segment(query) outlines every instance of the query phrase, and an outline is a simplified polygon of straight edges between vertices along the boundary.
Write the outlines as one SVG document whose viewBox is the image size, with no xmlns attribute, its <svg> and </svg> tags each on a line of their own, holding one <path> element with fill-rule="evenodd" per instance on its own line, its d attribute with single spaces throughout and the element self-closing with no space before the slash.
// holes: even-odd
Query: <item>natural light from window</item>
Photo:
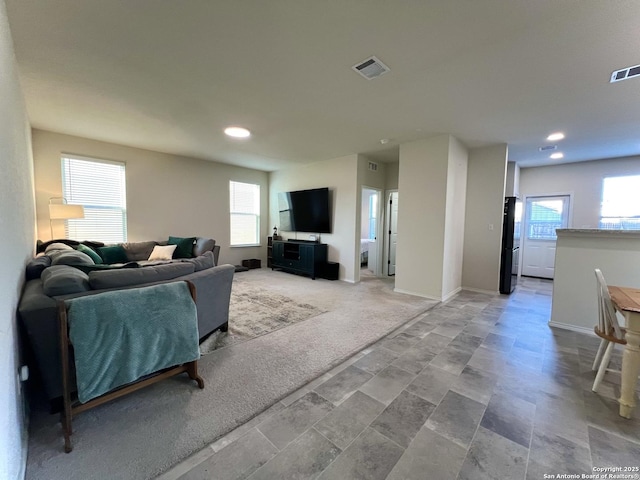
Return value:
<svg viewBox="0 0 640 480">
<path fill-rule="evenodd" d="M 629 176 L 605 177 L 603 181 L 601 211 L 599 228 L 603 229 L 626 230 L 640 230 L 640 175 L 631 175 Z"/>
<path fill-rule="evenodd" d="M 260 185 L 230 181 L 230 246 L 259 246 L 260 216 Z"/>
<path fill-rule="evenodd" d="M 556 228 L 562 228 L 562 223 L 564 203 L 562 200 L 537 200 L 533 199 L 529 200 L 530 206 L 529 220 L 528 225 L 527 238 L 531 240 L 556 240 Z"/>
<path fill-rule="evenodd" d="M 68 204 L 84 205 L 84 218 L 66 220 L 65 233 L 68 238 L 80 241 L 91 240 L 112 243 L 127 242 L 127 221 L 125 167 L 125 163 L 66 156 L 62 156 L 62 172 L 63 196 Z"/>
</svg>

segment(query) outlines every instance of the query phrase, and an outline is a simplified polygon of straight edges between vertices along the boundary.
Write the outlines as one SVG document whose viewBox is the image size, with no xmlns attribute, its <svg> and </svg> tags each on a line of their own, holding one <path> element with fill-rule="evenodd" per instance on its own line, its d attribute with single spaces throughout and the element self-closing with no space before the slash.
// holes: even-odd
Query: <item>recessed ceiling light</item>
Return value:
<svg viewBox="0 0 640 480">
<path fill-rule="evenodd" d="M 227 127 L 224 131 L 225 134 L 232 137 L 241 138 L 245 138 L 250 136 L 251 134 L 249 130 L 245 128 L 241 127 L 234 126 L 230 127 Z"/>
<path fill-rule="evenodd" d="M 564 157 L 563 153 L 559 152 L 558 152 L 550 155 L 550 158 L 553 159 L 560 159 Z"/>
<path fill-rule="evenodd" d="M 565 137 L 564 133 L 560 132 L 556 132 L 551 134 L 547 137 L 548 142 L 549 141 L 558 141 L 564 139 Z"/>
</svg>

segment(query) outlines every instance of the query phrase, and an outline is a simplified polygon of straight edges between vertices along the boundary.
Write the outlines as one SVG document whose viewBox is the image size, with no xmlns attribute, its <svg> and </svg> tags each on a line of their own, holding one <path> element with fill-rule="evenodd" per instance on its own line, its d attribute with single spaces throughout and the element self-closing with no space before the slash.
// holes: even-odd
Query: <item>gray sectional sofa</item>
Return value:
<svg viewBox="0 0 640 480">
<path fill-rule="evenodd" d="M 125 262 L 117 264 L 96 264 L 89 260 L 90 256 L 81 252 L 78 242 L 68 242 L 74 250 L 52 250 L 35 258 L 27 267 L 27 279 L 18 308 L 21 324 L 32 353 L 33 363 L 42 381 L 42 385 L 53 409 L 62 395 L 60 350 L 57 311 L 57 300 L 95 294 L 107 291 L 136 288 L 165 282 L 190 280 L 196 288 L 196 302 L 199 336 L 201 341 L 217 329 L 228 330 L 229 305 L 234 269 L 232 265 L 217 266 L 219 248 L 213 239 L 196 238 L 193 243 L 191 255 L 185 258 L 157 261 L 147 261 L 154 247 L 168 242 L 138 242 L 121 244 L 126 255 Z M 94 242 L 87 242 L 99 251 Z M 39 250 L 45 247 L 38 245 Z"/>
</svg>

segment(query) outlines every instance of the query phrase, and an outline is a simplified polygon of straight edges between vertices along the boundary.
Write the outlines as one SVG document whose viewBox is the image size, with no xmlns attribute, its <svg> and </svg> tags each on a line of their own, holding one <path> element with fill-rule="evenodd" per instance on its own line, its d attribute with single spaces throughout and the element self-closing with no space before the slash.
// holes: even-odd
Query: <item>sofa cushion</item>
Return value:
<svg viewBox="0 0 640 480">
<path fill-rule="evenodd" d="M 194 237 L 182 238 L 184 237 L 177 237 L 169 236 L 167 244 L 170 245 L 176 245 L 176 248 L 173 254 L 173 259 L 184 258 L 192 258 L 193 254 L 192 255 L 193 248 L 196 238 Z"/>
<path fill-rule="evenodd" d="M 154 248 L 158 243 L 154 241 L 145 241 L 143 242 L 133 242 L 123 243 L 122 246 L 124 248 L 128 261 L 136 261 L 147 260 Z"/>
<path fill-rule="evenodd" d="M 98 253 L 92 248 L 82 243 L 77 246 L 77 250 L 87 255 L 93 260 L 94 264 L 103 264 L 102 259 Z"/>
<path fill-rule="evenodd" d="M 50 256 L 46 255 L 42 255 L 33 259 L 27 264 L 26 269 L 26 280 L 28 281 L 34 279 L 40 278 L 42 273 L 45 269 L 51 265 L 52 260 Z"/>
<path fill-rule="evenodd" d="M 175 245 L 165 245 L 167 246 L 156 245 L 148 258 L 149 261 L 164 260 L 172 260 L 174 251 L 178 247 Z"/>
<path fill-rule="evenodd" d="M 65 265 L 54 265 L 44 270 L 41 276 L 43 284 L 43 290 L 46 295 L 53 296 L 75 293 L 87 291 L 90 289 L 89 280 L 87 274 L 73 267 Z"/>
<path fill-rule="evenodd" d="M 194 244 L 192 253 L 193 257 L 197 257 L 204 254 L 207 251 L 212 251 L 214 248 L 216 243 L 214 239 L 201 237 L 196 237 L 196 243 Z"/>
<path fill-rule="evenodd" d="M 94 265 L 94 262 L 89 255 L 75 250 L 68 251 L 55 251 L 50 253 L 49 255 L 52 259 L 52 265 Z"/>
<path fill-rule="evenodd" d="M 140 264 L 137 262 L 129 262 L 125 264 L 105 264 L 83 265 L 72 265 L 73 267 L 78 269 L 88 274 L 93 271 L 101 270 L 112 270 L 126 268 L 139 268 Z"/>
<path fill-rule="evenodd" d="M 185 262 L 175 262 L 175 263 L 137 268 L 127 268 L 112 270 L 93 271 L 89 273 L 89 283 L 92 289 L 101 289 L 116 288 L 173 279 L 194 272 L 195 268 L 193 264 Z"/>
<path fill-rule="evenodd" d="M 122 245 L 116 245 L 112 246 L 97 247 L 97 250 L 103 261 L 103 262 L 107 264 L 124 263 L 128 262 L 128 259 L 125 250 Z"/>
<path fill-rule="evenodd" d="M 193 264 L 196 272 L 209 268 L 215 267 L 215 264 L 213 252 L 207 250 L 204 254 L 194 258 L 186 259 L 181 260 L 184 262 L 188 262 Z"/>
</svg>

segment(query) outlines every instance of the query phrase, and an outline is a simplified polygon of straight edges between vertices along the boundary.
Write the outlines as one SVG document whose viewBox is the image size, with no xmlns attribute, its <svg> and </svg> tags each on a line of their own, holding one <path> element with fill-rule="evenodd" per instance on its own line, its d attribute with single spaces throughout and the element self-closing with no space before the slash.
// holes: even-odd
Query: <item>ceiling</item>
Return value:
<svg viewBox="0 0 640 480">
<path fill-rule="evenodd" d="M 324 0 L 195 0 L 187 1 L 161 0 L 5 0 L 24 92 L 32 127 L 99 140 L 270 171 L 294 165 L 365 152 L 382 161 L 397 159 L 398 144 L 449 132 L 470 148 L 507 142 L 510 159 L 525 167 L 557 163 L 539 150 L 548 134 L 560 129 L 567 137 L 557 144 L 569 162 L 640 154 L 640 78 L 609 84 L 611 71 L 640 63 L 640 3 L 636 0 L 481 0 Z M 364 79 L 350 68 L 374 54 L 392 70 L 373 80 Z M 250 139 L 232 140 L 222 133 L 227 125 L 242 125 L 253 131 Z"/>
</svg>

